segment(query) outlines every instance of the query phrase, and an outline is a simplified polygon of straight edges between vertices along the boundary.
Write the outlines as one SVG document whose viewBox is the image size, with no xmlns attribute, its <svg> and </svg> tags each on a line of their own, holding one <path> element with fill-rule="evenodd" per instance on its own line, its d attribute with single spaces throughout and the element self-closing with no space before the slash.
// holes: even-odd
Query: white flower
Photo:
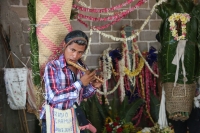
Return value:
<svg viewBox="0 0 200 133">
<path fill-rule="evenodd" d="M 144 133 L 150 133 L 151 129 L 152 128 L 146 127 L 144 129 L 143 128 L 141 132 Z"/>
</svg>

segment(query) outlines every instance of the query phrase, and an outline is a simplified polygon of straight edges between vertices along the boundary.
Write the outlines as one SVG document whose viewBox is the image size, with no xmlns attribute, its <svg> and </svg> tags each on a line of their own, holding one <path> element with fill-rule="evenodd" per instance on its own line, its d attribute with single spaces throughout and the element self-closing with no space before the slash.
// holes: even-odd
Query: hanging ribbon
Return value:
<svg viewBox="0 0 200 133">
<path fill-rule="evenodd" d="M 166 127 L 168 127 L 167 117 L 166 117 L 165 102 L 165 94 L 164 87 L 162 87 L 162 94 L 161 101 L 160 105 L 159 114 L 158 124 L 160 125 L 160 129 L 162 129 Z"/>
<path fill-rule="evenodd" d="M 172 64 L 176 65 L 177 66 L 175 76 L 174 88 L 175 87 L 178 79 L 179 69 L 179 62 L 181 58 L 183 72 L 184 80 L 183 78 L 184 84 L 185 87 L 185 82 L 187 81 L 185 68 L 184 63 L 184 56 L 186 41 L 188 40 L 180 40 L 178 43 L 176 51 L 176 54 L 172 62 Z"/>
</svg>

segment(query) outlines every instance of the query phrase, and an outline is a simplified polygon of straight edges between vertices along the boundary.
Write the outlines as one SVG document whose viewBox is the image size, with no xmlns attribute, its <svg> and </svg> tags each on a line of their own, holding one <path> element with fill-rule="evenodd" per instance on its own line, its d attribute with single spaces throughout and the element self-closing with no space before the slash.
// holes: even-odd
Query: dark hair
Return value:
<svg viewBox="0 0 200 133">
<path fill-rule="evenodd" d="M 86 46 L 85 51 L 87 49 L 88 45 L 88 37 L 87 36 L 83 31 L 79 30 L 75 30 L 70 32 L 66 35 L 64 42 L 65 41 L 66 44 L 71 45 L 73 42 L 78 44 L 79 45 L 85 45 Z M 70 40 L 75 39 L 73 38 L 78 38 L 74 40 L 70 42 Z M 82 38 L 84 39 L 79 39 Z"/>
</svg>

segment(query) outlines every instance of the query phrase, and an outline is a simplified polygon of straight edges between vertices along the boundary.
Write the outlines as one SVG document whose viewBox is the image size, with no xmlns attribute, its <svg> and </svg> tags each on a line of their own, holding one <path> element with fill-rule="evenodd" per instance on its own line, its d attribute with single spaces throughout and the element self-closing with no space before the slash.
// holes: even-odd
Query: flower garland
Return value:
<svg viewBox="0 0 200 133">
<path fill-rule="evenodd" d="M 186 34 L 186 23 L 189 22 L 191 17 L 190 17 L 188 13 L 174 13 L 169 17 L 168 21 L 170 22 L 170 29 L 172 33 L 172 36 L 175 38 L 173 39 L 178 41 L 181 40 L 185 40 Z M 177 21 L 181 21 L 181 29 L 182 33 L 179 37 L 177 29 L 175 28 L 177 28 L 176 23 Z"/>
<path fill-rule="evenodd" d="M 125 62 L 124 73 L 126 74 L 124 78 L 125 82 L 126 82 L 126 86 L 124 86 L 126 90 L 130 91 L 131 93 L 135 92 L 131 90 L 130 85 L 131 82 L 131 85 L 134 86 L 135 86 L 135 80 L 134 78 L 136 77 L 133 78 L 128 75 L 127 76 L 126 70 L 131 70 L 131 64 L 129 52 L 130 52 L 128 48 L 127 40 L 126 39 L 123 43 L 122 47 L 123 49 L 123 56 L 125 60 Z M 135 51 L 133 55 L 132 53 L 133 61 L 132 59 L 133 65 L 132 70 L 135 70 L 135 64 L 138 62 L 134 62 L 135 55 Z M 124 30 L 122 30 L 121 32 L 121 36 L 124 38 L 126 38 L 126 34 Z M 130 82 L 130 84 L 128 81 L 129 79 Z M 132 48 L 134 49 L 133 46 Z M 124 27 L 122 28 L 124 29 Z"/>
<path fill-rule="evenodd" d="M 161 0 L 155 4 L 150 12 L 150 14 L 142 25 L 138 31 L 130 36 L 131 37 L 125 38 L 128 40 L 133 40 L 133 38 L 136 38 L 146 25 L 148 22 L 151 16 L 155 10 L 156 6 L 160 5 L 161 4 L 163 3 L 161 2 L 166 2 L 166 0 Z M 116 37 L 112 36 L 114 35 L 107 34 L 100 31 L 96 28 L 94 26 L 93 30 L 94 30 L 101 35 L 107 38 L 109 38 L 115 41 L 123 41 L 126 39 L 118 37 Z M 157 76 L 158 78 L 158 75 Z"/>
<path fill-rule="evenodd" d="M 141 71 L 144 66 L 144 61 L 141 57 L 140 60 L 140 61 L 138 66 L 135 70 L 131 72 L 128 68 L 125 67 L 124 69 L 124 73 L 130 77 L 134 77 L 138 75 Z"/>
<path fill-rule="evenodd" d="M 79 0 L 79 5 L 80 3 L 83 7 L 75 5 L 74 3 L 73 8 L 77 8 L 75 9 L 86 12 L 99 13 L 106 13 L 111 11 L 118 10 L 123 7 L 133 2 L 135 0 L 129 0 L 125 1 L 125 2 L 120 4 L 113 7 L 101 9 L 90 8 L 89 9 L 85 3 L 81 3 Z M 148 0 L 144 0 L 146 1 Z"/>
<path fill-rule="evenodd" d="M 128 9 L 123 12 L 118 13 L 112 16 L 110 16 L 102 18 L 97 18 L 89 16 L 84 15 L 82 14 L 78 14 L 78 16 L 77 20 L 82 24 L 87 27 L 89 27 L 86 23 L 81 20 L 81 18 L 86 19 L 88 19 L 94 21 L 107 21 L 114 20 L 109 23 L 102 26 L 92 26 L 93 29 L 101 30 L 111 26 L 112 25 L 113 25 L 118 22 L 126 16 L 131 12 L 135 10 L 137 8 L 141 6 L 146 0 L 140 0 L 136 5 Z"/>
<path fill-rule="evenodd" d="M 109 117 L 106 118 L 105 126 L 102 132 L 103 133 L 120 133 L 132 131 L 136 130 L 136 129 L 131 122 L 125 122 L 124 120 L 120 120 L 120 119 L 121 118 L 117 117 L 113 120 Z"/>
<path fill-rule="evenodd" d="M 123 9 L 122 11 L 112 12 L 101 13 L 99 14 L 106 15 L 113 15 L 118 13 L 124 11 Z M 83 2 L 79 0 L 77 0 L 78 2 L 82 7 L 90 8 L 92 7 L 88 6 Z M 81 9 L 80 8 L 80 10 L 81 10 Z"/>
<path fill-rule="evenodd" d="M 119 79 L 115 87 L 110 91 L 106 93 L 106 95 L 113 94 L 111 93 L 115 92 L 118 87 L 120 83 L 120 81 Z M 97 89 L 97 92 L 102 95 L 105 95 L 105 93 Z"/>
<path fill-rule="evenodd" d="M 120 77 L 119 76 L 120 86 L 120 92 L 119 90 L 120 99 L 121 103 L 123 101 L 125 96 L 124 83 L 124 78 L 125 74 L 124 71 L 125 61 L 123 57 L 119 62 L 118 64 L 119 66 L 118 65 L 119 69 Z"/>
<path fill-rule="evenodd" d="M 137 8 L 139 7 L 147 1 L 145 0 L 139 0 L 136 5 L 128 9 L 123 12 L 119 12 L 119 13 L 112 15 L 114 16 L 103 17 L 105 18 L 95 17 L 84 15 L 79 13 L 78 16 L 78 18 L 89 19 L 87 20 L 96 21 L 111 21 L 119 18 L 124 17 L 129 14 L 129 13 L 133 11 Z"/>
<path fill-rule="evenodd" d="M 141 73 L 139 76 L 139 77 L 141 85 L 142 94 L 142 98 L 145 99 L 146 99 L 144 87 L 144 80 L 143 79 L 144 75 L 143 77 Z M 153 118 L 152 118 L 148 108 L 147 104 L 145 104 L 146 112 L 149 118 L 153 124 L 155 124 Z"/>
<path fill-rule="evenodd" d="M 103 88 L 104 94 L 107 94 L 107 83 L 108 85 L 107 80 L 111 78 L 112 68 L 111 70 L 112 66 L 112 60 L 108 53 L 110 53 L 108 52 L 112 49 L 109 47 L 108 49 L 104 50 L 103 55 L 103 77 L 106 82 L 103 83 Z M 104 95 L 105 97 L 107 96 L 105 95 Z"/>
<path fill-rule="evenodd" d="M 200 93 L 198 96 L 194 97 L 194 102 L 195 108 L 200 108 Z"/>
<path fill-rule="evenodd" d="M 124 16 L 120 17 L 115 20 L 114 20 L 107 24 L 100 26 L 93 26 L 92 29 L 95 30 L 93 29 L 101 30 L 105 29 L 111 26 L 112 25 L 113 25 L 118 22 L 123 18 L 123 17 Z M 86 27 L 89 27 L 88 24 L 87 24 L 83 21 L 81 19 L 77 18 L 78 21 Z"/>
<path fill-rule="evenodd" d="M 159 128 L 161 127 L 157 124 L 155 124 L 154 127 L 149 128 L 151 127 L 146 127 L 142 129 L 143 130 L 136 132 L 139 133 L 174 133 L 174 130 L 170 128 L 172 127 Z"/>
<path fill-rule="evenodd" d="M 94 30 L 90 29 L 90 35 L 88 43 L 88 46 L 84 55 L 84 59 L 85 61 L 89 52 L 90 54 L 90 49 L 91 41 L 91 37 L 93 33 L 93 31 Z"/>
<path fill-rule="evenodd" d="M 83 2 L 80 0 L 75 0 L 82 6 L 88 8 L 90 8 L 90 6 L 88 6 Z"/>
<path fill-rule="evenodd" d="M 97 90 L 97 94 L 98 93 L 105 96 L 105 98 L 108 104 L 108 101 L 106 96 L 110 94 L 111 94 L 116 91 L 116 90 L 120 84 L 120 80 L 119 79 L 116 85 L 112 90 L 108 92 L 107 89 L 108 91 L 108 83 L 107 79 L 108 81 L 111 77 L 111 76 L 113 69 L 112 63 L 112 59 L 109 55 L 109 51 L 111 50 L 110 46 L 108 49 L 104 50 L 102 58 L 103 58 L 103 63 L 101 66 L 101 61 L 99 61 L 100 67 L 103 67 L 103 77 L 105 81 L 103 84 L 103 92 L 99 90 Z"/>
<path fill-rule="evenodd" d="M 135 42 L 134 41 L 134 46 L 138 52 L 138 53 L 142 59 L 143 59 L 145 64 L 153 75 L 156 77 L 158 77 L 158 74 L 153 71 L 146 60 L 143 56 L 138 47 L 137 43 Z"/>
</svg>

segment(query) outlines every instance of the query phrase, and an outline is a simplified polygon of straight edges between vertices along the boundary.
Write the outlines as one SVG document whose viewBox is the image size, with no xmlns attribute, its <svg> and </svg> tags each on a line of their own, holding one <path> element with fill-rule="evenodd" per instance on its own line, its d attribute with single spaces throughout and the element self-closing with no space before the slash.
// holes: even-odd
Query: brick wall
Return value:
<svg viewBox="0 0 200 133">
<path fill-rule="evenodd" d="M 1 19 L 4 28 L 8 33 L 10 27 L 10 40 L 11 40 L 10 44 L 13 51 L 25 62 L 27 61 L 30 55 L 30 47 L 28 35 L 29 21 L 27 15 L 27 6 L 28 0 L 10 0 L 2 2 L 2 10 L 1 14 L 2 20 Z M 152 7 L 155 3 L 155 0 L 149 0 L 138 9 L 132 12 L 125 18 L 121 21 L 110 27 L 104 30 L 104 32 L 115 36 L 120 37 L 120 30 L 123 25 L 128 25 L 132 26 L 134 30 L 138 30 L 148 16 L 150 11 Z M 89 54 L 86 63 L 91 67 L 98 67 L 98 58 L 106 48 L 110 47 L 115 48 L 121 46 L 121 42 L 116 42 L 112 40 L 106 38 L 102 36 L 95 32 L 93 32 L 92 39 L 91 50 L 91 54 Z M 139 47 L 142 51 L 147 50 L 150 46 L 159 47 L 159 43 L 156 42 L 155 36 L 158 31 L 161 19 L 157 16 L 158 15 L 154 12 L 150 20 L 147 24 L 144 29 L 137 38 Z M 81 0 L 89 6 L 99 8 L 104 7 L 108 7 L 116 5 L 125 1 L 123 0 L 110 0 L 108 3 L 108 0 Z M 79 29 L 85 31 L 89 36 L 89 29 L 77 21 L 72 19 L 71 24 L 74 30 Z M 102 25 L 108 22 L 93 22 L 86 20 L 89 25 Z M 23 65 L 19 61 L 15 60 L 15 65 L 19 67 Z M 123 8 L 124 9 L 128 9 L 132 5 L 136 4 L 137 0 L 130 5 Z M 93 16 L 100 17 L 100 14 L 93 14 L 89 13 Z M 30 63 L 28 65 L 30 68 Z"/>
<path fill-rule="evenodd" d="M 12 51 L 16 53 L 21 60 L 26 63 L 30 56 L 30 52 L 29 33 L 28 28 L 29 30 L 29 20 L 27 14 L 27 6 L 28 0 L 1 0 L 0 3 L 1 14 L 0 16 L 1 20 L 0 20 L 3 27 L 10 39 L 10 43 Z M 138 9 L 134 11 L 121 21 L 110 27 L 104 30 L 103 32 L 113 35 L 120 38 L 120 30 L 122 26 L 127 25 L 132 26 L 134 30 L 138 30 L 148 16 L 150 11 L 156 0 L 148 0 L 148 2 L 143 5 Z M 106 38 L 102 36 L 95 32 L 94 31 L 92 37 L 91 52 L 87 57 L 86 64 L 90 67 L 98 67 L 98 57 L 102 54 L 103 50 L 107 49 L 109 46 L 113 48 L 121 47 L 121 42 L 116 42 L 112 40 Z M 147 50 L 151 46 L 155 46 L 153 47 L 159 48 L 159 43 L 156 42 L 155 36 L 158 31 L 161 19 L 157 16 L 154 12 L 150 20 L 147 24 L 144 29 L 137 38 L 137 40 L 139 47 L 142 51 Z M 121 3 L 126 0 L 81 0 L 89 6 L 94 7 L 100 8 L 104 7 L 110 7 Z M 71 24 L 74 30 L 77 29 L 85 31 L 89 36 L 89 28 L 85 27 L 76 20 L 71 20 Z M 28 123 L 29 125 L 30 133 L 35 133 L 35 117 L 31 114 L 27 114 Z M 90 25 L 101 25 L 107 22 L 93 22 L 86 20 L 85 22 Z M 15 67 L 22 67 L 22 65 L 17 59 L 13 57 L 14 61 Z M 138 0 L 136 1 L 131 4 L 122 9 L 128 9 L 130 6 L 135 4 Z M 100 15 L 94 14 L 90 14 L 93 16 L 100 17 Z M 30 62 L 28 62 L 28 67 L 31 67 Z M 0 108 L 0 119 L 1 117 L 1 106 Z M 4 63 L 0 62 L 1 67 Z M 1 95 L 1 89 L 0 92 Z"/>
<path fill-rule="evenodd" d="M 144 4 L 138 9 L 132 12 L 126 17 L 122 20 L 114 25 L 110 27 L 105 29 L 103 32 L 113 35 L 117 37 L 120 37 L 120 30 L 122 26 L 126 25 L 130 25 L 135 31 L 139 29 L 149 15 L 150 11 L 155 3 L 155 0 L 148 0 L 148 2 Z M 148 50 L 150 46 L 155 46 L 154 47 L 159 49 L 160 45 L 155 38 L 156 33 L 157 34 L 161 20 L 155 12 L 154 12 L 150 20 L 144 28 L 144 29 L 137 38 L 137 40 L 139 47 L 141 51 L 146 51 Z M 116 48 L 121 46 L 121 42 L 117 42 L 110 39 L 108 39 L 100 35 L 94 31 L 93 36 L 92 34 L 91 54 L 88 55 L 86 62 L 90 67 L 94 67 L 98 66 L 98 59 L 99 57 L 105 49 L 109 47 Z M 121 3 L 125 1 L 126 0 L 81 0 L 84 1 L 88 6 L 100 8 L 103 7 L 109 7 L 120 4 Z M 75 20 L 71 20 L 71 24 L 74 30 L 76 29 L 80 29 L 84 31 L 89 34 L 89 28 L 84 27 L 84 26 Z M 99 26 L 104 24 L 108 22 L 93 22 L 86 20 L 87 24 L 91 26 Z M 130 5 L 123 8 L 124 10 L 127 9 L 131 6 L 135 5 L 137 1 L 135 1 Z M 100 15 L 99 14 L 89 13 L 89 15 L 91 15 L 95 17 L 100 17 Z"/>
</svg>

